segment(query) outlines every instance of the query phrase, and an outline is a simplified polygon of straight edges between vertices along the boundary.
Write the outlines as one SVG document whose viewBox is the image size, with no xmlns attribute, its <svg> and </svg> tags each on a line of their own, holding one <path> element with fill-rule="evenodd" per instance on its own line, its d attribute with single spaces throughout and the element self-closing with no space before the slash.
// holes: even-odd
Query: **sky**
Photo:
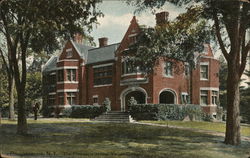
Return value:
<svg viewBox="0 0 250 158">
<path fill-rule="evenodd" d="M 127 30 L 131 20 L 134 15 L 135 7 L 131 6 L 128 6 L 124 1 L 120 0 L 103 0 L 103 3 L 99 4 L 98 7 L 104 14 L 104 17 L 100 18 L 98 18 L 98 22 L 101 23 L 96 27 L 95 27 L 91 34 L 94 38 L 94 40 L 97 46 L 99 45 L 98 38 L 105 37 L 109 38 L 108 39 L 108 44 L 118 43 L 121 42 L 121 41 Z M 150 10 L 145 10 L 144 12 L 135 15 L 140 25 L 155 26 L 155 17 L 151 12 Z M 164 11 L 168 11 L 169 13 L 169 17 L 170 19 L 174 19 L 177 15 L 185 11 L 185 10 L 186 9 L 177 7 L 171 4 L 168 3 L 161 9 L 156 10 L 156 12 Z"/>
</svg>

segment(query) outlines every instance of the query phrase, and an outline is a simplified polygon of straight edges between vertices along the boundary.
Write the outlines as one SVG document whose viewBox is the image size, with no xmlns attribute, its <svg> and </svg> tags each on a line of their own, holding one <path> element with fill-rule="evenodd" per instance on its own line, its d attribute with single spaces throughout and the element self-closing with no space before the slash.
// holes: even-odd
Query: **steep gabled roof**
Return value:
<svg viewBox="0 0 250 158">
<path fill-rule="evenodd" d="M 46 72 L 51 71 L 56 69 L 57 59 L 59 57 L 55 56 L 52 56 L 43 67 L 42 70 L 42 72 Z"/>
<path fill-rule="evenodd" d="M 71 42 L 75 48 L 77 52 L 81 58 L 85 59 L 85 62 L 87 60 L 88 56 L 88 50 L 95 48 L 93 47 L 77 43 L 72 40 L 71 41 Z"/>
<path fill-rule="evenodd" d="M 113 44 L 106 46 L 98 48 L 91 49 L 89 50 L 88 55 L 87 64 L 91 64 L 94 63 L 106 61 L 113 60 L 115 59 L 115 52 L 119 46 L 121 44 L 119 43 L 115 43 L 117 44 Z"/>
</svg>

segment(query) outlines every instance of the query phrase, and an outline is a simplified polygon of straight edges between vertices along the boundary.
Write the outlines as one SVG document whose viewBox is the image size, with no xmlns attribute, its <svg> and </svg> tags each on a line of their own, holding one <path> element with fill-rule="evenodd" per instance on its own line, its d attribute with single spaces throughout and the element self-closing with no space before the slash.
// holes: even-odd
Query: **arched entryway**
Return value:
<svg viewBox="0 0 250 158">
<path fill-rule="evenodd" d="M 175 104 L 176 102 L 176 96 L 174 92 L 170 90 L 162 90 L 164 91 L 160 92 L 159 97 L 159 103 L 162 104 Z"/>
<path fill-rule="evenodd" d="M 147 102 L 146 97 L 147 99 L 147 94 L 145 90 L 143 88 L 137 87 L 134 87 L 126 89 L 121 93 L 121 111 L 127 111 L 128 109 L 128 105 L 129 101 L 133 96 L 135 100 L 136 100 L 138 104 L 142 104 Z"/>
</svg>

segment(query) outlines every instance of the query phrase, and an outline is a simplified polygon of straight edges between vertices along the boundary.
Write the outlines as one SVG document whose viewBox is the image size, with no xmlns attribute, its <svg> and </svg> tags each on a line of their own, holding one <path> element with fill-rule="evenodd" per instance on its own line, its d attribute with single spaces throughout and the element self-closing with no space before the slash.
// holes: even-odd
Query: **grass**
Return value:
<svg viewBox="0 0 250 158">
<path fill-rule="evenodd" d="M 191 121 L 142 121 L 140 122 L 151 123 L 164 125 L 168 125 L 182 127 L 198 129 L 212 131 L 216 132 L 220 132 L 224 133 L 225 131 L 225 123 L 213 122 L 209 122 Z M 250 137 L 250 126 L 241 126 L 241 134 L 244 136 Z"/>
<path fill-rule="evenodd" d="M 250 142 L 243 142 L 241 146 L 235 147 L 222 144 L 223 138 L 221 137 L 178 129 L 174 129 L 165 127 L 159 127 L 135 124 L 119 123 L 101 123 L 89 122 L 85 120 L 57 119 L 52 119 L 50 120 L 41 120 L 35 121 L 29 120 L 29 127 L 30 135 L 24 136 L 16 135 L 16 122 L 10 122 L 6 120 L 2 121 L 2 125 L 0 128 L 0 152 L 7 154 L 19 155 L 25 157 L 47 156 L 78 157 L 91 157 L 114 158 L 118 157 L 124 158 L 129 157 L 133 158 L 137 157 L 154 158 L 212 158 L 216 157 L 231 158 L 242 158 L 250 156 Z"/>
</svg>

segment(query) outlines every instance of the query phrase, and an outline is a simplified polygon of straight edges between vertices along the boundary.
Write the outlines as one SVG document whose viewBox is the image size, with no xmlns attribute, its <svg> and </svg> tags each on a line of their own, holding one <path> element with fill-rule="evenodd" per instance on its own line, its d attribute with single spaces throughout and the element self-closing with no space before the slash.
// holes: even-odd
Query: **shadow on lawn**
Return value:
<svg viewBox="0 0 250 158">
<path fill-rule="evenodd" d="M 237 156 L 245 156 L 250 146 L 248 143 L 238 148 L 222 145 L 223 138 L 201 133 L 163 127 L 148 126 L 135 124 L 101 123 L 85 122 L 87 123 L 44 123 L 33 123 L 29 124 L 29 130 L 31 134 L 27 136 L 20 136 L 15 134 L 16 129 L 16 125 L 5 124 L 0 127 L 0 147 L 2 152 L 20 155 L 52 155 L 72 157 L 78 156 L 81 157 L 85 156 L 90 157 L 159 157 L 198 158 L 218 157 L 218 155 L 212 155 L 212 153 Z"/>
</svg>

